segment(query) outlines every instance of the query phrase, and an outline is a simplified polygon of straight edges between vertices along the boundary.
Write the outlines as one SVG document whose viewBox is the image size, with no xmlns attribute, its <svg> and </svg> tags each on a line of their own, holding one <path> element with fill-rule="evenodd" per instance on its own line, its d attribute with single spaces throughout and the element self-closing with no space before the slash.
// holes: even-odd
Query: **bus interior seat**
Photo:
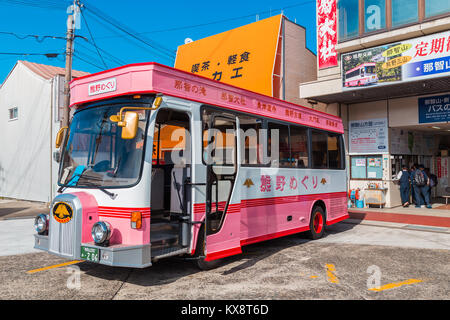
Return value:
<svg viewBox="0 0 450 320">
<path fill-rule="evenodd" d="M 151 187 L 151 205 L 152 211 L 163 210 L 164 208 L 164 170 L 161 168 L 152 168 Z"/>
</svg>

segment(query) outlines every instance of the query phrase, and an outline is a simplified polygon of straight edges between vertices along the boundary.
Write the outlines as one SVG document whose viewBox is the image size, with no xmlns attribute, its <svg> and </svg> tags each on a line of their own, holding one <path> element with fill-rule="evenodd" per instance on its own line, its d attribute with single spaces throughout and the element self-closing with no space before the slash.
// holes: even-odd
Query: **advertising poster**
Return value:
<svg viewBox="0 0 450 320">
<path fill-rule="evenodd" d="M 388 153 L 388 129 L 387 118 L 381 119 L 349 121 L 349 139 L 350 141 L 349 152 L 353 154 L 373 154 Z"/>
<path fill-rule="evenodd" d="M 346 90 L 398 83 L 401 82 L 419 80 L 450 75 L 450 31 L 440 33 L 403 41 L 359 51 L 345 54 L 341 57 L 342 61 L 343 89 Z"/>
</svg>

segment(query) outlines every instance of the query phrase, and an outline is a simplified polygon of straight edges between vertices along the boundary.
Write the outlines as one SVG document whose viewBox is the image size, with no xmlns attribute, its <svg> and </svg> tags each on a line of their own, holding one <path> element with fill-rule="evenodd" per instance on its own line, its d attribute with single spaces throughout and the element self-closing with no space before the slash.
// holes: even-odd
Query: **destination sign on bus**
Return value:
<svg viewBox="0 0 450 320">
<path fill-rule="evenodd" d="M 115 91 L 117 86 L 116 79 L 117 78 L 111 78 L 109 79 L 108 79 L 89 84 L 88 91 L 89 96 L 91 96 L 109 92 Z"/>
</svg>

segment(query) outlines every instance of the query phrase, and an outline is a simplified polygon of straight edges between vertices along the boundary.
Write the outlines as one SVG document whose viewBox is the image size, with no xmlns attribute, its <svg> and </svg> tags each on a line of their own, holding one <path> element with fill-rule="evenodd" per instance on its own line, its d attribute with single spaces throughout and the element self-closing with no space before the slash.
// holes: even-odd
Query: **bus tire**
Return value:
<svg viewBox="0 0 450 320">
<path fill-rule="evenodd" d="M 323 236 L 325 228 L 325 223 L 326 219 L 324 211 L 321 206 L 315 206 L 312 211 L 309 227 L 310 228 L 308 232 L 307 233 L 309 239 L 314 240 L 321 238 Z"/>
<path fill-rule="evenodd" d="M 210 261 L 206 261 L 205 258 L 205 247 L 206 243 L 204 237 L 204 226 L 202 226 L 199 231 L 198 235 L 198 239 L 195 253 L 195 257 L 197 258 L 195 261 L 197 266 L 200 270 L 205 271 L 213 269 L 219 266 L 220 262 L 221 262 L 220 259 Z"/>
</svg>

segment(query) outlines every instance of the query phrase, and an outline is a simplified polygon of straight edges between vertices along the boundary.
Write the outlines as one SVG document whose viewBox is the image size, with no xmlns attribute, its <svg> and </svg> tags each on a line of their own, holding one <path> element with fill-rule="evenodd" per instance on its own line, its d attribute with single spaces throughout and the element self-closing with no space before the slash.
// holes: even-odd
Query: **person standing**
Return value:
<svg viewBox="0 0 450 320">
<path fill-rule="evenodd" d="M 415 195 L 416 199 L 420 199 L 422 195 L 423 196 L 427 208 L 431 209 L 432 207 L 430 203 L 429 190 L 429 178 L 426 174 L 424 170 L 424 166 L 419 164 L 419 168 L 414 172 Z M 420 208 L 421 207 L 421 203 L 416 203 L 416 208 Z"/>
<path fill-rule="evenodd" d="M 412 202 L 413 203 L 417 206 L 417 205 L 421 205 L 420 198 L 418 199 L 416 198 L 415 187 L 414 178 L 414 174 L 416 170 L 418 165 L 414 164 L 411 166 L 410 173 L 410 186 Z"/>
<path fill-rule="evenodd" d="M 397 175 L 397 179 L 399 180 L 400 188 L 400 194 L 403 208 L 404 207 L 408 207 L 409 205 L 410 182 L 410 174 L 407 166 L 403 164 L 402 168 L 402 172 L 401 170 Z"/>
</svg>

